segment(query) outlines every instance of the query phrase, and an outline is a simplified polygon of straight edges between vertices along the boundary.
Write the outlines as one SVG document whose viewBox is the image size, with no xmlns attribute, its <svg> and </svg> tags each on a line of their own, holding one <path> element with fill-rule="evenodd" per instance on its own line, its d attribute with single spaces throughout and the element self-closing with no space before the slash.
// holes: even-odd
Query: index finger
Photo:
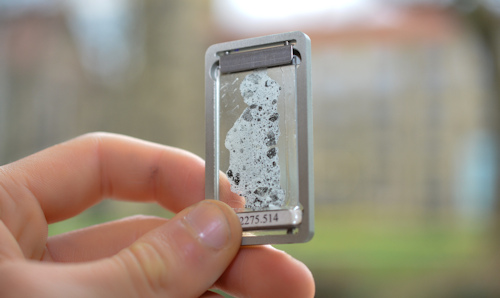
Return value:
<svg viewBox="0 0 500 298">
<path fill-rule="evenodd" d="M 119 135 L 104 133 L 92 133 L 49 148 L 33 155 L 3 167 L 12 179 L 22 182 L 37 199 L 49 224 L 74 216 L 105 198 L 116 198 L 141 202 L 156 201 L 167 209 L 175 212 L 204 199 L 204 162 L 200 157 L 183 150 Z M 221 191 L 223 196 L 232 194 L 223 188 Z"/>
</svg>

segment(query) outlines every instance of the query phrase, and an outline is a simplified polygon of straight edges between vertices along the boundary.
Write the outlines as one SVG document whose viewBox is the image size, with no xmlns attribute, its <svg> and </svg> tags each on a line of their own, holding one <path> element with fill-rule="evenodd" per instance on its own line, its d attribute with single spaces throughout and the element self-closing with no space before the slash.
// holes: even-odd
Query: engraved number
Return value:
<svg viewBox="0 0 500 298">
<path fill-rule="evenodd" d="M 262 214 L 262 218 L 260 215 L 244 215 L 239 216 L 240 222 L 242 226 L 250 225 L 263 224 L 268 224 L 275 223 L 279 221 L 278 213 L 267 213 L 263 215 Z"/>
</svg>

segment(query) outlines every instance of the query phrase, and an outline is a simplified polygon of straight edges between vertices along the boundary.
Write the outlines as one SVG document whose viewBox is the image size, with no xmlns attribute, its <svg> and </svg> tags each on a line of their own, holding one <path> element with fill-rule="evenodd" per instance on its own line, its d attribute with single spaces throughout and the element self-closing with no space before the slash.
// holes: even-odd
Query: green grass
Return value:
<svg viewBox="0 0 500 298">
<path fill-rule="evenodd" d="M 488 247 L 484 232 L 473 227 L 459 227 L 448 222 L 434 223 L 422 222 L 415 218 L 411 220 L 403 217 L 391 216 L 380 219 L 349 215 L 340 215 L 324 210 L 317 215 L 315 236 L 311 242 L 303 244 L 281 245 L 277 246 L 303 262 L 312 270 L 318 289 L 318 297 L 329 297 L 333 296 L 345 297 L 393 297 L 386 294 L 399 289 L 403 297 L 432 297 L 435 290 L 430 286 L 438 280 L 450 279 L 469 271 L 481 271 L 487 257 Z M 417 287 L 419 292 L 413 292 Z"/>
<path fill-rule="evenodd" d="M 305 260 L 312 266 L 340 267 L 344 266 L 362 268 L 372 268 L 423 267 L 441 265 L 456 262 L 457 258 L 465 258 L 473 256 L 479 253 L 481 248 L 479 243 L 481 236 L 474 232 L 443 227 L 409 226 L 385 223 L 376 224 L 368 222 L 355 223 L 323 218 L 317 221 L 315 235 L 311 243 L 283 246 L 278 247 Z"/>
</svg>

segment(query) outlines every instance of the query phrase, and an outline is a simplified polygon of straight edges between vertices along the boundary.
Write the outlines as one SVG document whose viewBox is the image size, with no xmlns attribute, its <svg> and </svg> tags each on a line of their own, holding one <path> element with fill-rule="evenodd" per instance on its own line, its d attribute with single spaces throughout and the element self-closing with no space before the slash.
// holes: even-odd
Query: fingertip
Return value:
<svg viewBox="0 0 500 298">
<path fill-rule="evenodd" d="M 284 251 L 284 256 L 288 258 L 290 265 L 288 272 L 287 278 L 291 286 L 289 290 L 290 294 L 291 295 L 286 297 L 315 297 L 315 283 L 314 278 L 312 273 L 306 265 L 302 262 L 294 258 L 285 252 Z"/>
<path fill-rule="evenodd" d="M 219 188 L 220 192 L 219 199 L 231 207 L 237 209 L 244 208 L 245 204 L 245 198 L 231 191 L 231 185 L 227 177 L 224 173 L 221 172 L 219 176 Z"/>
<path fill-rule="evenodd" d="M 237 215 L 232 206 L 226 203 L 226 202 L 214 200 L 206 200 L 199 203 L 200 204 L 215 204 L 223 213 L 230 227 L 232 235 L 233 235 L 237 238 L 235 240 L 239 243 L 241 242 L 242 230 L 242 228 L 239 220 Z"/>
<path fill-rule="evenodd" d="M 281 292 L 284 297 L 292 297 L 303 298 L 314 297 L 315 293 L 315 282 L 312 274 L 308 267 L 302 262 L 296 259 L 284 251 L 275 248 L 269 245 L 267 248 L 273 255 L 275 262 L 280 264 L 280 266 L 274 266 L 270 269 L 273 275 L 282 277 L 280 278 L 287 281 L 287 286 L 283 288 Z"/>
<path fill-rule="evenodd" d="M 217 250 L 228 248 L 234 250 L 236 246 L 239 246 L 241 235 L 241 227 L 232 209 L 224 203 L 216 201 L 203 201 L 192 207 L 184 218 L 190 226 L 193 231 L 202 244 Z"/>
<path fill-rule="evenodd" d="M 269 246 L 253 246 L 241 248 L 238 254 L 226 271 L 217 282 L 216 286 L 230 294 L 237 296 L 262 297 L 298 297 L 303 298 L 314 297 L 315 291 L 315 283 L 311 272 L 303 263 L 295 259 L 286 253 Z"/>
</svg>

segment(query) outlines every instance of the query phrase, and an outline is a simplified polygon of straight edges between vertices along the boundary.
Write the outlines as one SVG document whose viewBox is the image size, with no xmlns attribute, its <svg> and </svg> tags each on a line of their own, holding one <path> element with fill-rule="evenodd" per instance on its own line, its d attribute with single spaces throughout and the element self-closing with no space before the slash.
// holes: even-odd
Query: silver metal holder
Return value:
<svg viewBox="0 0 500 298">
<path fill-rule="evenodd" d="M 312 124 L 311 67 L 311 46 L 309 37 L 301 32 L 292 32 L 217 44 L 208 48 L 205 59 L 206 129 L 206 175 L 205 198 L 224 201 L 234 208 L 240 220 L 243 230 L 242 245 L 271 244 L 306 242 L 312 238 L 314 230 Z"/>
</svg>

